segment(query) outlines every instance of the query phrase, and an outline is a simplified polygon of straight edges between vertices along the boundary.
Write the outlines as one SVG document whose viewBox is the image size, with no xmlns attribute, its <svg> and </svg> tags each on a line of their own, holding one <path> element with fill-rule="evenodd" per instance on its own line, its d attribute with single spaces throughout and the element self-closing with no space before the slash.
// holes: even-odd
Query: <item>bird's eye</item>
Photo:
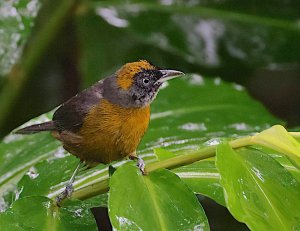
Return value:
<svg viewBox="0 0 300 231">
<path fill-rule="evenodd" d="M 149 83 L 150 82 L 148 78 L 145 78 L 142 80 L 143 84 L 147 86 Z"/>
</svg>

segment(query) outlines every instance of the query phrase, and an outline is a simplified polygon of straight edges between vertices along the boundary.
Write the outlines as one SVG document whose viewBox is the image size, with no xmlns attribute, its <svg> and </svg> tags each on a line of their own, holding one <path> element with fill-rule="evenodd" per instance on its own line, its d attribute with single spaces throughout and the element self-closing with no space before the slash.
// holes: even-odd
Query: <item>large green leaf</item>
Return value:
<svg viewBox="0 0 300 231">
<path fill-rule="evenodd" d="M 221 177 L 220 182 L 224 189 L 227 207 L 236 219 L 247 224 L 251 230 L 299 230 L 300 226 L 300 184 L 291 174 L 268 155 L 258 150 L 245 148 L 237 150 L 233 150 L 228 144 L 220 144 L 217 149 L 217 164 Z"/>
<path fill-rule="evenodd" d="M 231 66 L 237 60 L 242 63 L 241 67 L 248 66 L 262 66 L 270 62 L 290 62 L 298 59 L 296 55 L 300 50 L 300 46 L 297 42 L 300 32 L 297 23 L 299 12 L 295 7 L 299 9 L 297 1 L 292 1 L 287 4 L 283 3 L 269 4 L 258 4 L 253 1 L 243 5 L 238 1 L 224 1 L 216 3 L 197 0 L 192 2 L 178 1 L 167 2 L 157 1 L 131 1 L 125 3 L 121 1 L 108 2 L 98 1 L 93 5 L 96 14 L 103 18 L 109 24 L 135 36 L 139 42 L 149 44 L 177 55 L 188 62 L 214 68 L 218 67 L 233 68 L 238 71 L 242 70 L 237 65 Z M 285 9 L 278 12 L 278 8 Z"/>
<path fill-rule="evenodd" d="M 15 186 L 18 181 L 31 166 L 33 166 L 40 161 L 49 158 L 61 157 L 63 151 L 59 143 L 52 138 L 50 134 L 46 133 L 42 133 L 38 135 L 30 135 L 26 136 L 16 135 L 12 134 L 4 138 L 0 146 L 0 194 L 4 195 L 10 190 L 14 190 Z M 51 113 L 42 115 L 42 116 L 24 125 L 28 125 L 32 123 L 38 123 L 50 119 Z"/>
<path fill-rule="evenodd" d="M 210 145 L 218 141 L 218 137 L 233 137 L 251 134 L 255 132 L 261 131 L 273 124 L 282 123 L 271 115 L 270 115 L 262 105 L 251 98 L 241 86 L 223 82 L 219 79 L 206 79 L 201 76 L 196 74 L 188 75 L 184 78 L 170 81 L 165 89 L 161 90 L 158 95 L 152 106 L 152 111 L 149 129 L 141 143 L 140 148 L 143 153 L 158 147 L 163 147 L 175 152 L 184 149 L 196 149 L 205 142 L 208 141 L 205 145 Z"/>
<path fill-rule="evenodd" d="M 60 158 L 51 159 L 49 158 L 36 164 L 36 165 L 30 168 L 18 183 L 18 187 L 17 188 L 19 192 L 18 196 L 20 198 L 28 196 L 38 195 L 47 196 L 51 190 L 50 186 L 60 185 L 62 183 L 62 187 L 70 179 L 74 170 L 78 163 L 78 160 L 72 156 L 67 156 Z"/>
<path fill-rule="evenodd" d="M 281 153 L 285 154 L 294 164 L 299 170 L 300 168 L 300 144 L 292 135 L 287 132 L 285 128 L 279 125 L 276 125 L 264 131 L 263 131 L 256 135 L 252 137 L 252 142 L 256 144 L 260 144 L 278 151 Z"/>
<path fill-rule="evenodd" d="M 109 207 L 109 214 L 113 227 L 117 230 L 199 230 L 209 230 L 208 222 L 203 210 L 196 197 L 176 175 L 168 171 L 163 169 L 153 172 L 146 176 L 142 175 L 139 169 L 130 165 L 126 165 L 119 168 L 113 175 L 110 182 Z"/>
<path fill-rule="evenodd" d="M 215 165 L 215 159 L 213 158 L 204 160 L 198 161 L 192 164 L 187 165 L 177 168 L 171 170 L 177 175 L 190 187 L 193 192 L 197 194 L 201 194 L 210 197 L 218 203 L 225 206 L 224 196 L 222 187 L 219 182 L 220 176 L 217 169 Z M 175 154 L 166 150 L 161 148 L 158 148 L 154 150 L 156 156 L 158 160 L 166 160 L 176 156 Z"/>
<path fill-rule="evenodd" d="M 215 165 L 215 161 L 213 157 L 213 159 L 199 161 L 192 164 L 188 165 L 172 170 L 175 174 L 179 176 L 195 193 L 200 194 L 207 196 L 211 198 L 218 203 L 225 206 L 225 202 L 224 198 L 223 189 L 219 182 L 220 178 L 220 175 Z"/>
<path fill-rule="evenodd" d="M 153 148 L 160 147 L 173 151 L 175 155 L 191 150 L 196 150 L 201 146 L 211 145 L 220 142 L 215 138 L 229 136 L 234 137 L 254 133 L 280 121 L 269 114 L 259 103 L 252 100 L 243 89 L 237 86 L 223 82 L 218 79 L 210 80 L 194 74 L 182 79 L 170 81 L 169 85 L 162 89 L 152 106 L 152 114 L 149 129 L 142 141 L 138 151 L 142 156 L 150 161 L 156 158 L 153 154 Z M 4 196 L 10 190 L 16 189 L 16 184 L 24 174 L 29 171 L 18 185 L 20 197 L 32 195 L 54 195 L 63 189 L 65 183 L 75 167 L 76 158 L 72 156 L 67 157 L 59 143 L 47 133 L 42 133 L 27 136 L 15 135 L 10 135 L 5 138 L 0 145 L 0 172 L 1 176 L 0 189 Z M 79 176 L 74 184 L 83 187 L 94 177 L 93 181 L 108 178 L 107 170 L 103 165 Z M 30 121 L 27 125 L 51 119 L 52 112 Z M 219 190 L 219 185 L 211 183 L 210 188 L 212 193 Z M 31 166 L 34 174 L 35 170 L 39 175 L 30 179 Z M 207 192 L 192 189 L 196 192 L 207 194 Z M 10 200 L 6 201 L 9 205 L 12 198 L 8 196 Z"/>
<path fill-rule="evenodd" d="M 23 198 L 15 202 L 10 209 L 9 209 L 4 213 L 0 214 L 0 228 L 9 231 L 40 230 L 48 231 L 71 230 L 89 230 L 97 230 L 97 226 L 93 216 L 89 209 L 82 205 L 82 204 L 75 201 L 70 201 L 64 206 L 59 208 L 53 205 L 50 199 L 43 197 L 38 196 L 34 197 L 29 197 Z"/>
</svg>

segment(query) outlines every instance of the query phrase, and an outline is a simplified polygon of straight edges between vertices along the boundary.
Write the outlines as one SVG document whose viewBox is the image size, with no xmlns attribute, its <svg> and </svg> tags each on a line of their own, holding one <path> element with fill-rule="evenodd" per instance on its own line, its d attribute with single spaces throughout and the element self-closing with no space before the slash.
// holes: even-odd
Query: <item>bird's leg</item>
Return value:
<svg viewBox="0 0 300 231">
<path fill-rule="evenodd" d="M 139 168 L 143 175 L 146 175 L 147 174 L 145 170 L 145 163 L 143 159 L 139 157 L 137 157 L 136 153 L 132 153 L 134 154 L 129 155 L 129 159 L 134 160 L 138 161 L 137 162 L 137 167 Z"/>
<path fill-rule="evenodd" d="M 58 195 L 55 199 L 57 205 L 61 205 L 60 204 L 64 199 L 69 198 L 70 198 L 74 190 L 73 187 L 73 185 L 75 178 L 79 171 L 81 169 L 85 166 L 85 162 L 81 162 L 81 160 L 76 167 L 76 168 L 67 184 L 66 185 L 65 189 Z"/>
</svg>

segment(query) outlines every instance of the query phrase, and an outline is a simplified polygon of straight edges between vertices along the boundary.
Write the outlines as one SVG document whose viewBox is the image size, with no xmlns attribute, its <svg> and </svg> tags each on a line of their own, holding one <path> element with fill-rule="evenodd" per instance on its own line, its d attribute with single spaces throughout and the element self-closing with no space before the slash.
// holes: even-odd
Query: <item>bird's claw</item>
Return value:
<svg viewBox="0 0 300 231">
<path fill-rule="evenodd" d="M 138 161 L 137 162 L 136 166 L 139 168 L 143 175 L 147 175 L 147 173 L 145 169 L 145 163 L 143 159 L 139 157 L 135 156 L 129 156 L 129 159 L 134 160 Z"/>
<path fill-rule="evenodd" d="M 60 205 L 63 200 L 67 198 L 70 198 L 74 190 L 72 183 L 68 183 L 65 188 L 64 191 L 61 192 L 55 199 L 57 205 Z"/>
<path fill-rule="evenodd" d="M 146 175 L 145 167 L 145 163 L 143 159 L 142 158 L 138 158 L 137 161 L 137 167 L 139 168 L 143 175 Z"/>
</svg>

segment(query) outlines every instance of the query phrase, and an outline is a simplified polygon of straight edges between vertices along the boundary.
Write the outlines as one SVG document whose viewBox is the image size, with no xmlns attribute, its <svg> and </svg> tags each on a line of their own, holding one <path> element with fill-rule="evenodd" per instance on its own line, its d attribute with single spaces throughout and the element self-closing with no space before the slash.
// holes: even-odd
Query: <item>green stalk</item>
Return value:
<svg viewBox="0 0 300 231">
<path fill-rule="evenodd" d="M 77 1 L 78 0 L 65 0 L 58 4 L 52 16 L 39 31 L 33 39 L 31 47 L 22 57 L 22 63 L 17 67 L 12 70 L 8 77 L 8 82 L 4 86 L 0 94 L 0 125 L 4 123 L 6 119 L 11 113 L 12 108 L 20 94 L 23 88 L 26 83 L 30 78 L 33 72 L 38 65 L 44 54 L 49 47 L 51 43 L 64 26 L 64 22 L 68 19 L 69 14 Z"/>
<path fill-rule="evenodd" d="M 92 177 L 88 172 L 78 180 L 74 182 L 74 190 L 73 197 L 79 199 L 86 199 L 107 192 L 109 189 L 109 179 L 108 168 L 98 171 L 100 172 L 93 173 Z M 218 145 L 207 146 L 196 151 L 176 156 L 162 161 L 153 162 L 146 164 L 146 172 L 149 173 L 161 168 L 173 169 L 182 166 L 198 161 L 215 156 L 216 154 L 216 149 Z M 235 149 L 247 146 L 254 145 L 253 136 L 249 136 L 236 139 L 229 142 L 230 146 Z M 49 194 L 48 195 L 49 198 L 53 199 L 65 188 L 59 187 Z M 295 138 L 300 137 L 300 132 L 290 132 L 289 134 Z"/>
<path fill-rule="evenodd" d="M 185 165 L 190 164 L 197 161 L 215 156 L 216 150 L 217 145 L 213 145 L 211 146 L 205 147 L 199 150 L 183 155 L 181 155 L 162 161 L 151 163 L 146 166 L 146 171 L 150 173 L 151 172 L 156 170 L 160 168 L 166 168 L 171 169 Z M 242 138 L 229 142 L 232 148 L 237 148 L 249 145 L 251 145 L 251 137 L 244 137 L 246 138 Z"/>
<path fill-rule="evenodd" d="M 88 175 L 83 177 L 77 181 L 74 182 L 74 192 L 72 196 L 73 198 L 82 199 L 86 199 L 107 192 L 109 189 L 109 178 L 108 169 L 104 169 L 95 174 L 91 176 Z M 146 165 L 146 172 L 149 173 L 161 168 L 173 169 L 177 167 L 183 166 L 201 160 L 215 156 L 217 145 L 213 145 L 211 146 L 205 147 L 199 150 L 185 154 L 174 157 L 166 160 L 155 162 L 150 163 Z M 251 136 L 237 139 L 229 142 L 232 148 L 237 148 L 252 145 Z M 61 187 L 48 194 L 49 198 L 53 199 L 64 189 Z"/>
</svg>

